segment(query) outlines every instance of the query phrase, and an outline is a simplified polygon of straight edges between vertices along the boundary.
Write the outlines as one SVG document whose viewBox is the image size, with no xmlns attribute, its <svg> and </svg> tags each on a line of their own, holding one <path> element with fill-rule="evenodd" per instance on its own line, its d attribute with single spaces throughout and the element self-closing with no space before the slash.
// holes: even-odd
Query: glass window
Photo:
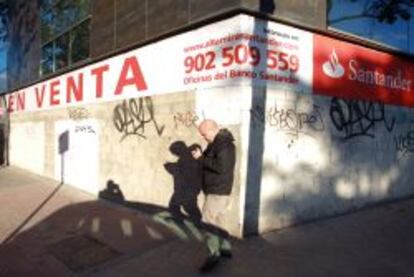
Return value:
<svg viewBox="0 0 414 277">
<path fill-rule="evenodd" d="M 71 62 L 74 63 L 85 59 L 89 57 L 89 37 L 90 29 L 89 31 L 90 24 L 90 20 L 87 20 L 82 23 L 72 30 L 71 35 Z"/>
<path fill-rule="evenodd" d="M 41 74 L 46 74 L 51 73 L 54 71 L 53 64 L 54 64 L 53 59 L 53 42 L 51 42 L 43 47 L 42 50 L 41 70 Z"/>
<path fill-rule="evenodd" d="M 3 6 L 0 2 L 0 94 L 5 91 L 6 91 L 7 87 L 7 52 L 9 44 L 8 43 L 8 37 L 7 28 L 8 24 L 7 17 L 7 7 L 4 3 Z"/>
<path fill-rule="evenodd" d="M 51 7 L 54 1 L 55 0 L 39 0 L 38 2 L 40 7 L 41 7 L 42 10 L 45 10 Z"/>
<path fill-rule="evenodd" d="M 91 1 L 89 0 L 77 0 L 73 1 L 76 2 L 76 6 L 78 7 L 79 13 L 79 19 L 87 17 L 91 12 Z"/>
<path fill-rule="evenodd" d="M 41 14 L 41 38 L 43 42 L 50 41 L 53 35 L 53 18 L 54 18 L 52 10 L 49 10 Z"/>
<path fill-rule="evenodd" d="M 69 65 L 69 34 L 67 33 L 56 39 L 55 44 L 54 52 L 55 58 L 55 70 L 58 70 L 65 67 Z"/>
<path fill-rule="evenodd" d="M 71 25 L 82 20 L 88 16 L 90 12 L 90 1 L 88 0 L 65 0 L 67 1 L 62 1 L 62 3 L 66 3 L 64 8 L 60 10 L 62 10 L 67 24 Z"/>
<path fill-rule="evenodd" d="M 54 26 L 57 34 L 61 33 L 71 25 L 70 15 L 72 11 L 70 10 L 71 8 L 69 4 L 69 1 L 65 0 L 63 0 L 58 2 L 54 8 L 56 15 L 56 19 L 54 22 Z"/>
<path fill-rule="evenodd" d="M 90 21 L 89 17 L 90 13 L 91 0 L 39 0 L 41 4 L 41 35 L 43 47 L 42 52 L 41 73 L 44 75 L 66 67 L 89 57 L 89 43 Z"/>
<path fill-rule="evenodd" d="M 4 41 L 0 39 L 0 93 L 5 91 L 7 88 L 7 43 Z"/>
<path fill-rule="evenodd" d="M 328 25 L 335 29 L 340 30 L 373 40 L 405 52 L 414 53 L 414 2 L 405 0 L 328 0 Z"/>
<path fill-rule="evenodd" d="M 56 0 L 54 1 L 50 0 L 45 2 L 42 7 L 41 16 L 42 25 L 49 28 L 53 30 L 52 34 L 55 36 L 59 35 L 78 23 L 88 17 L 90 13 L 90 0 Z M 47 42 L 44 39 L 43 42 Z"/>
</svg>

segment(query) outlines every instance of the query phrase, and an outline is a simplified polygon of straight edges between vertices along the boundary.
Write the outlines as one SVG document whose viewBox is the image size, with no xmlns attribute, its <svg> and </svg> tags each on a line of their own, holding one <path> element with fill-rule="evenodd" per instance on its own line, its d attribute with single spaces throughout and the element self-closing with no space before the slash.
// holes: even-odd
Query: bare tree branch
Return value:
<svg viewBox="0 0 414 277">
<path fill-rule="evenodd" d="M 355 15 L 350 15 L 341 17 L 333 20 L 329 20 L 329 24 L 336 24 L 345 21 L 353 20 L 358 19 L 367 18 L 371 18 L 376 19 L 377 17 L 373 15 L 367 14 L 353 14 Z"/>
<path fill-rule="evenodd" d="M 364 18 L 371 18 L 376 20 L 379 22 L 384 22 L 390 24 L 392 24 L 399 19 L 407 21 L 411 19 L 411 15 L 410 8 L 414 7 L 414 0 L 377 0 L 375 1 L 369 1 L 365 2 L 362 12 L 358 14 L 344 16 L 336 19 L 329 20 L 329 24 L 336 24 L 340 22 Z M 332 10 L 333 5 L 332 0 L 328 0 L 328 13 Z M 348 0 L 348 2 L 357 2 L 354 0 Z"/>
</svg>

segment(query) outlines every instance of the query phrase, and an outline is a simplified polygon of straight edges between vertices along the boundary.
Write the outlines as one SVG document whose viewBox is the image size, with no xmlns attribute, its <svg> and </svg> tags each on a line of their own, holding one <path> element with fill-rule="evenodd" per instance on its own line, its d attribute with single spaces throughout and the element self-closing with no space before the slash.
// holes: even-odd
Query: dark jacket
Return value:
<svg viewBox="0 0 414 277">
<path fill-rule="evenodd" d="M 231 133 L 226 129 L 221 129 L 215 138 L 213 142 L 209 144 L 203 154 L 201 160 L 203 175 L 202 189 L 205 194 L 226 195 L 231 195 L 234 176 L 235 160 L 235 150 L 234 139 Z"/>
</svg>

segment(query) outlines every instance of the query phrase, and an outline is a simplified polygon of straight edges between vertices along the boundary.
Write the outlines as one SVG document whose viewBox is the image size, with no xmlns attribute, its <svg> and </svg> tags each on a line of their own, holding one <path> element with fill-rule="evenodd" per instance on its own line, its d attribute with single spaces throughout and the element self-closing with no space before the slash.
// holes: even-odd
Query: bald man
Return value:
<svg viewBox="0 0 414 277">
<path fill-rule="evenodd" d="M 206 260 L 200 269 L 203 272 L 211 270 L 219 261 L 220 257 L 232 257 L 231 246 L 229 241 L 227 232 L 223 230 L 224 220 L 225 213 L 228 207 L 233 184 L 235 163 L 235 147 L 233 135 L 226 129 L 220 129 L 217 123 L 213 120 L 207 119 L 200 123 L 198 130 L 200 134 L 206 141 L 209 144 L 203 153 L 199 148 L 192 152 L 194 158 L 200 161 L 202 172 L 202 189 L 205 195 L 205 201 L 202 210 L 202 215 L 203 222 L 211 226 L 220 227 L 220 232 L 216 227 L 206 231 L 205 238 L 209 254 Z"/>
</svg>

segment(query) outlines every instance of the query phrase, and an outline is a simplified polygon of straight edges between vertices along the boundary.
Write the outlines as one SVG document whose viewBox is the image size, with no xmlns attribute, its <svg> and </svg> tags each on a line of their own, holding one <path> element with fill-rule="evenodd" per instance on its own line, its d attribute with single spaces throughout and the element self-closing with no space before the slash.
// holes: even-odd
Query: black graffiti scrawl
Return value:
<svg viewBox="0 0 414 277">
<path fill-rule="evenodd" d="M 371 138 L 375 138 L 375 126 L 383 125 L 388 132 L 392 131 L 395 125 L 395 117 L 386 117 L 385 106 L 383 103 L 354 100 L 346 100 L 335 97 L 331 99 L 330 117 L 336 129 L 341 132 L 344 140 L 362 136 Z"/>
<path fill-rule="evenodd" d="M 414 131 L 410 129 L 407 133 L 394 136 L 394 141 L 397 153 L 401 153 L 402 158 L 403 157 L 407 154 L 414 154 Z"/>
<path fill-rule="evenodd" d="M 159 126 L 156 120 L 154 113 L 154 106 L 151 97 L 142 97 L 144 98 L 124 100 L 121 104 L 116 105 L 113 112 L 113 122 L 116 128 L 119 132 L 123 134 L 121 141 L 127 137 L 132 135 L 140 137 L 146 139 L 145 133 L 147 125 L 153 125 L 158 135 L 161 136 L 164 130 L 165 126 Z"/>
<path fill-rule="evenodd" d="M 308 112 L 300 112 L 295 109 L 290 108 L 288 109 L 278 107 L 275 102 L 274 106 L 265 110 L 261 107 L 257 106 L 250 110 L 254 126 L 266 124 L 270 127 L 283 132 L 294 135 L 303 134 L 309 135 L 313 132 L 322 132 L 325 130 L 325 126 L 321 112 L 321 108 L 317 105 L 313 105 L 312 110 Z"/>
</svg>

